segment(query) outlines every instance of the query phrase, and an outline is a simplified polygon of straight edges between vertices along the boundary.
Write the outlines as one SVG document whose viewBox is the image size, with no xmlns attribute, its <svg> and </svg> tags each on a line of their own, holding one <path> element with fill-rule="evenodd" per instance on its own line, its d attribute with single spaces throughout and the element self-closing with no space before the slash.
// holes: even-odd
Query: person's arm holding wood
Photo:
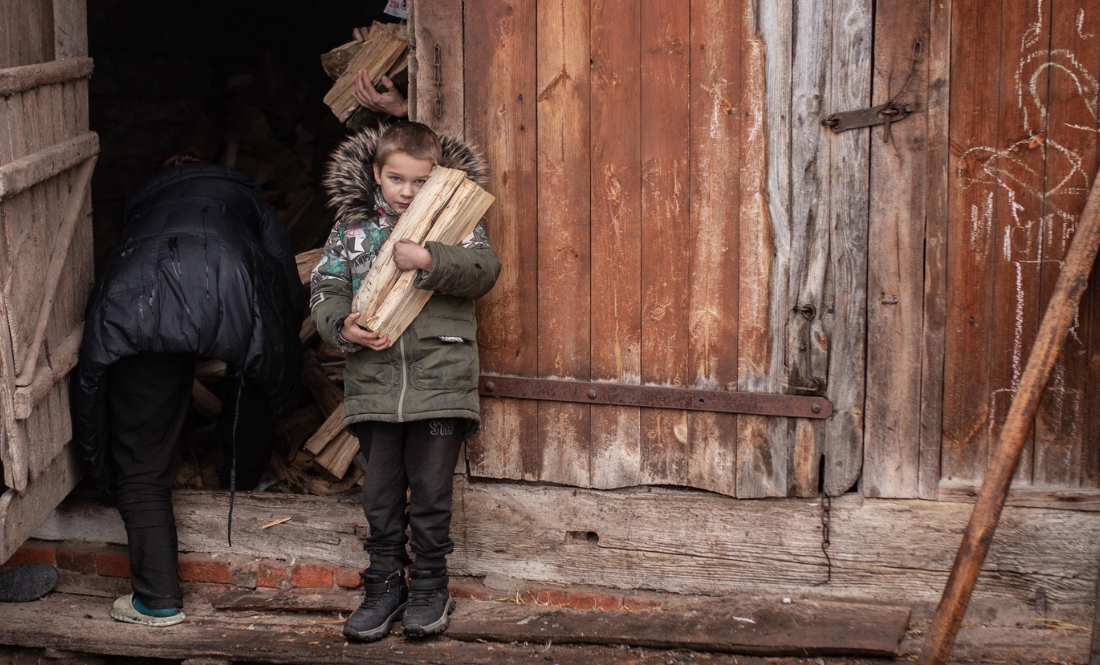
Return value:
<svg viewBox="0 0 1100 665">
<path fill-rule="evenodd" d="M 323 249 L 321 259 L 311 275 L 311 293 L 310 302 L 311 316 L 320 336 L 327 342 L 338 349 L 349 353 L 359 351 L 364 347 L 379 351 L 389 347 L 391 341 L 356 324 L 359 314 L 351 312 L 352 284 L 346 250 L 343 245 L 344 223 L 336 223 Z"/>
<path fill-rule="evenodd" d="M 429 270 L 421 270 L 414 282 L 415 288 L 466 298 L 476 299 L 489 292 L 498 278 L 501 268 L 499 257 L 489 243 L 482 221 L 459 245 L 449 245 L 429 240 L 424 247 L 431 259 Z"/>
</svg>

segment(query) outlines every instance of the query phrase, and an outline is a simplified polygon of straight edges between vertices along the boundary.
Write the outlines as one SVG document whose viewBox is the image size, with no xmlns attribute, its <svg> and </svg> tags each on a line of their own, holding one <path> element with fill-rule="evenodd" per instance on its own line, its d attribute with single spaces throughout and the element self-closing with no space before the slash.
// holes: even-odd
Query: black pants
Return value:
<svg viewBox="0 0 1100 665">
<path fill-rule="evenodd" d="M 116 471 L 116 501 L 127 531 L 133 590 L 149 609 L 183 607 L 179 584 L 177 536 L 170 495 L 176 474 L 175 452 L 189 408 L 194 375 L 195 357 L 190 354 L 144 354 L 127 357 L 107 368 L 107 402 L 110 451 Z M 231 381 L 219 425 L 227 455 L 222 485 L 227 483 L 232 457 L 233 426 L 236 419 L 237 488 L 254 488 L 268 460 L 273 443 L 274 423 L 267 397 L 260 389 Z"/>
<path fill-rule="evenodd" d="M 463 437 L 463 421 L 455 419 L 416 421 L 401 424 L 376 422 L 355 424 L 352 429 L 360 441 L 361 452 L 367 461 L 362 497 L 364 512 L 370 527 L 370 534 L 364 547 L 370 555 L 370 568 L 379 571 L 393 571 L 409 560 L 405 549 L 408 541 L 415 556 L 414 568 L 440 568 L 446 565 L 446 556 L 455 549 L 449 533 L 452 511 L 453 475 Z M 406 535 L 406 525 L 411 527 L 411 543 Z"/>
</svg>

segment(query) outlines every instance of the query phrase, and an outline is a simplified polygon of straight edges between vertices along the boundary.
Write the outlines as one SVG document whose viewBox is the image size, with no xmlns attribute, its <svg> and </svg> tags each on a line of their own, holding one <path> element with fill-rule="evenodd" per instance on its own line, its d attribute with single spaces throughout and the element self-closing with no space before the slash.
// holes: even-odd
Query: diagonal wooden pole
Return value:
<svg viewBox="0 0 1100 665">
<path fill-rule="evenodd" d="M 1100 188 L 1095 181 L 1091 190 L 1025 368 L 960 546 L 942 598 L 936 610 L 920 656 L 920 665 L 943 665 L 950 654 L 979 573 L 988 552 L 1026 436 L 1030 430 L 1053 365 L 1063 347 L 1100 246 Z"/>
</svg>

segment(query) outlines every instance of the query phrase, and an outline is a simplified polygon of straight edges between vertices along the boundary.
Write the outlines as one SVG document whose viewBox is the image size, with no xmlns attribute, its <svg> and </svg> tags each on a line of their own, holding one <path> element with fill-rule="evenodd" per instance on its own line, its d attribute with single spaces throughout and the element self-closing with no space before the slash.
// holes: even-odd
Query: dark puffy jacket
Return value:
<svg viewBox="0 0 1100 665">
<path fill-rule="evenodd" d="M 113 471 L 106 448 L 109 423 L 105 415 L 105 369 L 117 360 L 142 352 L 189 353 L 226 362 L 229 372 L 261 385 L 268 393 L 277 412 L 293 406 L 300 369 L 299 329 L 304 307 L 304 294 L 287 234 L 256 183 L 241 172 L 211 164 L 184 164 L 161 174 L 145 185 L 127 205 L 121 239 L 108 258 L 89 300 L 78 367 L 73 376 L 71 396 L 74 438 L 85 452 L 96 484 L 108 490 L 113 484 Z"/>
</svg>

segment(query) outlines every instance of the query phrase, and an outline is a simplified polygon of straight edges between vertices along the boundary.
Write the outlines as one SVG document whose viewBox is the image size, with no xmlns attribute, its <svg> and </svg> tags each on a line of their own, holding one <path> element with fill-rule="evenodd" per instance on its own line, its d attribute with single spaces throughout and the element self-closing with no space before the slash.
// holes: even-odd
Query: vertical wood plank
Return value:
<svg viewBox="0 0 1100 665">
<path fill-rule="evenodd" d="M 867 271 L 868 193 L 870 134 L 866 132 L 845 132 L 838 135 L 829 134 L 830 214 L 826 255 L 829 263 L 821 334 L 810 335 L 815 342 L 811 352 L 829 357 L 826 394 L 834 404 L 835 415 L 825 423 L 825 476 L 822 489 L 829 495 L 841 495 L 856 483 L 861 473 L 864 432 Z M 833 8 L 830 84 L 830 103 L 833 108 L 861 108 L 869 105 L 871 97 L 872 0 L 835 0 Z M 822 334 L 826 336 L 827 349 L 822 353 Z M 825 365 L 824 360 L 814 363 L 818 368 Z"/>
<path fill-rule="evenodd" d="M 490 238 L 504 265 L 495 288 L 478 302 L 478 337 L 482 368 L 485 372 L 534 376 L 538 371 L 537 246 L 536 96 L 535 1 L 486 0 L 465 4 L 466 19 L 465 48 L 466 84 L 470 91 L 465 97 L 466 137 L 483 148 L 491 167 L 491 191 L 498 197 L 485 222 Z M 488 399 L 482 401 L 483 432 L 467 443 L 471 474 L 490 477 L 537 480 L 541 466 L 535 401 Z"/>
<path fill-rule="evenodd" d="M 792 61 L 791 51 L 793 16 L 792 0 L 778 0 L 746 7 L 746 19 L 751 27 L 750 32 L 763 51 L 764 85 L 754 84 L 751 90 L 763 96 L 763 139 L 751 145 L 756 155 L 746 149 L 745 156 L 764 156 L 763 170 L 742 168 L 742 177 L 755 178 L 758 173 L 763 173 L 762 190 L 765 214 L 760 217 L 768 226 L 767 232 L 749 227 L 742 230 L 742 237 L 751 240 L 745 255 L 739 259 L 746 273 L 741 275 L 740 286 L 749 292 L 739 310 L 742 326 L 739 342 L 738 386 L 742 390 L 775 393 L 785 392 L 785 329 L 791 309 L 787 289 L 790 260 L 791 75 Z M 737 495 L 740 499 L 787 495 L 792 441 L 788 419 L 748 416 L 739 419 L 737 450 Z M 768 279 L 766 288 L 760 279 Z"/>
<path fill-rule="evenodd" d="M 1085 25 L 1096 25 L 1100 16 L 1095 5 L 1078 0 L 1068 0 L 1052 4 L 1049 56 L 1036 63 L 1045 68 L 1049 81 L 1049 98 L 1046 110 L 1045 126 L 1040 131 L 1045 138 L 1046 158 L 1044 215 L 1041 239 L 1041 276 L 1040 311 L 1045 311 L 1096 172 L 1097 164 L 1097 76 L 1100 72 L 1100 30 L 1086 30 Z M 1073 487 L 1083 484 L 1087 447 L 1097 450 L 1100 443 L 1087 441 L 1087 401 L 1088 347 L 1093 319 L 1091 298 L 1084 297 L 1075 324 L 1055 365 L 1036 416 L 1033 481 L 1038 485 Z"/>
<path fill-rule="evenodd" d="M 836 108 L 832 95 L 831 53 L 834 48 L 843 49 L 844 43 L 833 44 L 833 3 L 810 0 L 796 0 L 792 69 L 791 75 L 790 258 L 787 280 L 786 347 L 787 391 L 796 394 L 821 394 L 827 378 L 825 371 L 814 371 L 822 362 L 814 357 L 829 353 L 826 344 L 823 350 L 818 332 L 829 313 L 825 302 L 826 272 L 829 265 L 829 228 L 832 222 L 830 192 L 830 172 L 838 166 L 829 162 L 832 139 L 821 127 L 821 118 L 828 114 L 822 107 Z M 825 426 L 822 422 L 793 420 L 789 422 L 794 435 L 791 464 L 794 473 L 787 482 L 797 496 L 814 496 L 818 493 L 820 458 L 824 443 Z"/>
<path fill-rule="evenodd" d="M 954 158 L 949 191 L 949 218 L 957 222 L 949 225 L 947 279 L 947 331 L 945 341 L 942 476 L 947 479 L 975 480 L 981 477 L 989 451 L 991 328 L 993 324 L 993 296 L 989 270 L 995 249 L 993 188 L 978 183 L 981 160 L 972 149 L 997 144 L 998 123 L 993 120 L 993 110 L 999 108 L 1001 32 L 1001 4 L 990 0 L 952 4 L 952 34 L 967 35 L 966 39 L 952 39 L 950 117 L 950 132 Z"/>
<path fill-rule="evenodd" d="M 590 374 L 590 282 L 591 270 L 589 136 L 590 9 L 587 0 L 537 0 L 538 159 L 538 375 L 587 379 Z M 590 406 L 563 403 L 540 403 L 538 417 L 543 480 L 584 487 L 590 484 Z"/>
<path fill-rule="evenodd" d="M 918 494 L 920 455 L 921 382 L 924 305 L 925 202 L 929 194 L 926 185 L 928 122 L 924 98 L 916 95 L 926 90 L 927 59 L 923 57 L 914 70 L 908 93 L 897 102 L 917 107 L 915 116 L 892 128 L 892 142 L 885 143 L 872 131 L 871 152 L 871 225 L 869 231 L 866 437 L 862 489 L 866 497 L 915 498 Z M 901 88 L 911 67 L 913 42 L 928 43 L 928 3 L 877 1 L 873 106 L 884 103 Z"/>
<path fill-rule="evenodd" d="M 1041 227 L 1045 225 L 1043 173 L 1047 150 L 1041 139 L 1032 141 L 1045 130 L 1042 116 L 1048 93 L 1047 78 L 1042 65 L 1049 57 L 1050 11 L 1040 3 L 1014 4 L 1004 4 L 1001 20 L 1002 39 L 999 126 L 996 142 L 983 148 L 980 178 L 984 185 L 994 189 L 994 208 L 995 248 L 990 267 L 993 277 L 993 352 L 990 368 L 990 420 L 988 424 L 990 442 L 996 441 L 1014 396 L 1038 329 L 1040 317 Z M 1035 431 L 1033 427 L 1016 470 L 1015 483 L 1031 483 Z M 984 458 L 979 461 L 983 471 L 988 459 Z"/>
<path fill-rule="evenodd" d="M 414 39 L 417 63 L 415 108 L 411 110 L 413 119 L 427 124 L 439 133 L 461 138 L 464 134 L 464 104 L 463 0 L 421 0 L 415 3 Z M 437 93 L 443 102 L 438 107 L 442 115 L 436 118 L 437 98 L 435 45 L 440 50 L 440 80 Z"/>
<path fill-rule="evenodd" d="M 642 11 L 637 0 L 593 0 L 591 11 L 591 254 L 591 378 L 630 384 L 639 383 L 642 372 L 641 357 L 642 219 L 640 146 L 641 132 L 640 23 Z M 641 479 L 642 446 L 640 409 L 632 407 L 592 406 L 591 411 L 591 487 L 610 488 L 637 485 Z"/>
<path fill-rule="evenodd" d="M 741 28 L 739 15 L 716 3 L 692 3 L 691 8 L 691 132 L 689 318 L 689 377 L 696 388 L 729 389 L 736 387 L 738 376 L 739 225 L 740 191 L 738 172 L 740 140 L 740 52 Z M 737 494 L 737 417 L 731 414 L 689 413 L 687 418 L 689 439 L 687 485 L 732 495 Z"/>
<path fill-rule="evenodd" d="M 921 361 L 919 495 L 923 500 L 938 497 L 942 435 L 944 380 L 944 341 L 946 330 L 948 191 L 950 159 L 949 134 L 950 65 L 952 0 L 929 2 L 929 29 L 924 56 L 927 62 L 926 111 L 927 119 L 925 251 L 924 308 Z M 869 298 L 874 298 L 874 291 L 869 289 Z M 868 385 L 868 397 L 873 392 Z M 868 434 L 864 442 L 872 441 Z"/>
<path fill-rule="evenodd" d="M 641 270 L 642 288 L 642 382 L 686 386 L 691 384 L 688 362 L 688 316 L 690 261 L 689 183 L 690 125 L 694 120 L 689 101 L 692 90 L 690 16 L 683 3 L 651 0 L 641 3 L 641 192 L 642 244 Z M 689 441 L 688 419 L 683 411 L 645 409 L 642 413 L 642 476 L 646 482 L 686 482 Z"/>
<path fill-rule="evenodd" d="M 1088 308 L 1088 344 L 1086 388 L 1086 417 L 1083 459 L 1082 484 L 1089 487 L 1100 487 L 1100 270 L 1093 270 L 1088 288 L 1083 299 Z M 1090 74 L 1094 87 L 1100 78 L 1100 30 L 1091 30 L 1080 36 L 1082 40 L 1077 46 L 1078 52 L 1077 59 Z M 1100 151 L 1096 145 L 1100 137 L 1100 116 L 1094 115 L 1091 122 L 1082 123 L 1086 149 L 1081 167 L 1087 173 L 1096 174 L 1100 161 Z M 1078 20 L 1083 27 L 1087 20 L 1095 22 L 1100 13 L 1095 7 L 1079 6 L 1076 13 L 1075 28 Z M 1090 186 L 1096 186 L 1095 176 L 1090 176 Z M 1093 88 L 1093 99 L 1100 94 Z M 1094 643 L 1100 638 L 1094 638 Z"/>
<path fill-rule="evenodd" d="M 54 59 L 60 60 L 86 56 L 88 52 L 87 29 L 87 0 L 52 0 L 53 5 L 54 33 Z"/>
</svg>

